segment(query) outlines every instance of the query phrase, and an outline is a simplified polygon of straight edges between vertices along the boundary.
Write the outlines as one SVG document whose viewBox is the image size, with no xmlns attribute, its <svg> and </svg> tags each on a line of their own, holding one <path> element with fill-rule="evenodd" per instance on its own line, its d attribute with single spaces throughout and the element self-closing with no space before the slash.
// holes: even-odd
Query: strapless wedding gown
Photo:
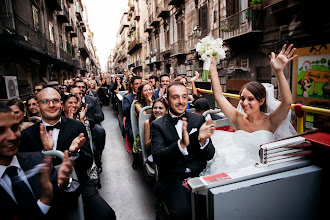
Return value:
<svg viewBox="0 0 330 220">
<path fill-rule="evenodd" d="M 200 174 L 201 176 L 210 175 L 223 172 L 228 172 L 244 168 L 253 166 L 256 162 L 260 161 L 259 156 L 259 151 L 260 145 L 266 143 L 274 141 L 276 139 L 274 134 L 272 132 L 265 130 L 261 130 L 250 133 L 242 130 L 238 130 L 234 132 L 221 131 L 216 130 L 211 138 L 216 152 L 214 158 L 208 162 L 206 167 L 202 173 Z"/>
</svg>

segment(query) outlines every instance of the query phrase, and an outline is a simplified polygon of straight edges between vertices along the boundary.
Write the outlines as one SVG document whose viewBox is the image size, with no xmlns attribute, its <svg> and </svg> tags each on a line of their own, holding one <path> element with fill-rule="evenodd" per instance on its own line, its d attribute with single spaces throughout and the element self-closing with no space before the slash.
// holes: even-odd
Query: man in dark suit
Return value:
<svg viewBox="0 0 330 220">
<path fill-rule="evenodd" d="M 123 107 L 123 116 L 126 117 L 124 128 L 125 134 L 129 135 L 128 136 L 128 142 L 129 140 L 131 146 L 133 146 L 134 140 L 133 133 L 131 125 L 130 115 L 130 111 L 131 105 L 136 97 L 137 91 L 142 82 L 142 80 L 140 76 L 133 76 L 131 79 L 130 84 L 132 91 L 132 93 L 130 93 L 124 96 Z M 136 156 L 138 155 L 134 154 L 133 153 L 134 158 L 134 162 L 132 165 L 133 169 L 137 169 L 139 165 L 138 165 Z"/>
<path fill-rule="evenodd" d="M 21 135 L 19 123 L 10 108 L 1 104 L 0 107 L 0 126 L 1 130 L 0 135 L 0 212 L 1 219 L 63 219 L 69 209 L 75 208 L 79 194 L 79 184 L 72 184 L 69 187 L 69 180 L 73 167 L 74 162 L 72 158 L 68 158 L 68 151 L 65 152 L 65 156 L 57 173 L 55 169 L 51 166 L 51 157 L 44 158 L 43 154 L 39 152 L 27 153 L 18 153 L 18 145 L 20 141 Z M 27 177 L 27 171 L 32 169 L 37 165 L 42 163 L 46 164 L 41 169 L 41 173 L 37 173 L 31 177 Z"/>
<path fill-rule="evenodd" d="M 61 117 L 61 105 L 60 96 L 57 91 L 51 88 L 45 88 L 39 93 L 37 97 L 43 119 L 42 122 L 37 123 L 22 132 L 22 140 L 18 150 L 28 152 L 55 149 L 63 151 L 67 149 L 75 161 L 75 167 L 82 189 L 82 194 L 85 211 L 86 218 L 105 219 L 115 219 L 115 213 L 111 208 L 99 195 L 94 184 L 87 175 L 87 169 L 91 167 L 93 155 L 91 151 L 88 136 L 84 125 L 80 122 L 69 118 Z M 46 131 L 49 126 L 51 130 L 47 135 Z M 47 143 L 48 141 L 48 145 L 42 144 L 42 139 Z"/>
<path fill-rule="evenodd" d="M 186 188 L 188 178 L 197 177 L 206 166 L 207 161 L 213 158 L 215 151 L 214 147 L 210 138 L 215 129 L 215 123 L 211 124 L 210 120 L 205 123 L 204 117 L 193 113 L 186 112 L 188 101 L 187 89 L 182 83 L 177 81 L 172 83 L 168 86 L 166 100 L 169 105 L 169 113 L 153 122 L 151 126 L 152 153 L 154 161 L 159 167 L 159 177 L 155 187 L 155 192 L 157 197 L 164 201 L 171 214 L 171 219 L 191 219 L 190 191 Z"/>
<path fill-rule="evenodd" d="M 159 89 L 155 89 L 153 94 L 153 98 L 155 99 L 163 97 L 167 96 L 166 95 L 166 89 L 170 82 L 170 76 L 167 74 L 162 74 L 160 77 L 160 87 Z"/>
</svg>

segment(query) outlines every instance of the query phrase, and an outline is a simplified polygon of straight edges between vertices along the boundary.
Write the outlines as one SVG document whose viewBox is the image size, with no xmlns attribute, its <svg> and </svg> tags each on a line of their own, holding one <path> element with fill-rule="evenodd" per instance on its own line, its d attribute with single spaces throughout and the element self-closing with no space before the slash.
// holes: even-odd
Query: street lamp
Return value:
<svg viewBox="0 0 330 220">
<path fill-rule="evenodd" d="M 201 37 L 202 33 L 202 29 L 203 30 L 198 24 L 195 28 L 194 26 L 193 33 L 194 31 L 194 36 L 197 38 Z"/>
</svg>

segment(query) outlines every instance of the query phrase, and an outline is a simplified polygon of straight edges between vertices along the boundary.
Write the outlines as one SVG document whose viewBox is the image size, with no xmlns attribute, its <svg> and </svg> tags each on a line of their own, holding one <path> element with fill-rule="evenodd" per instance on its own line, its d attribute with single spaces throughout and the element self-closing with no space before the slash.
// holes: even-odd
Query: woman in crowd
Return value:
<svg viewBox="0 0 330 220">
<path fill-rule="evenodd" d="M 153 92 L 150 84 L 148 83 L 144 83 L 140 85 L 137 92 L 137 101 L 134 106 L 135 106 L 137 120 L 138 122 L 138 116 L 142 108 L 146 106 L 151 106 L 153 99 Z M 136 136 L 136 140 L 134 142 L 132 150 L 133 152 L 134 160 L 132 165 L 133 169 L 135 169 L 140 165 L 138 159 L 137 154 L 141 146 L 140 145 L 140 140 L 139 131 Z"/>
<path fill-rule="evenodd" d="M 18 121 L 19 121 L 21 131 L 30 126 L 34 124 L 33 123 L 29 121 L 25 107 L 23 101 L 18 98 L 15 98 L 8 101 L 7 106 L 11 108 L 11 109 L 16 116 Z"/>
<path fill-rule="evenodd" d="M 152 112 L 149 119 L 145 121 L 144 126 L 144 141 L 146 149 L 150 150 L 151 146 L 151 124 L 154 120 L 167 114 L 168 108 L 168 106 L 164 98 L 157 98 L 159 99 L 154 100 L 152 106 Z"/>
<path fill-rule="evenodd" d="M 99 87 L 98 92 L 99 98 L 103 105 L 108 106 L 109 104 L 110 98 L 108 90 L 110 85 L 110 83 L 108 79 L 106 78 L 104 74 L 100 73 L 100 78 L 98 82 Z"/>
<path fill-rule="evenodd" d="M 65 117 L 81 121 L 85 126 L 85 122 L 86 118 L 85 117 L 87 112 L 88 106 L 88 104 L 86 104 L 86 107 L 81 107 L 81 111 L 79 108 L 79 99 L 76 94 L 66 93 L 61 97 L 62 104 L 63 114 Z"/>
<path fill-rule="evenodd" d="M 40 118 L 42 118 L 40 111 L 39 105 L 37 101 L 37 97 L 35 95 L 31 95 L 31 96 L 27 98 L 26 102 L 28 115 L 29 117 L 36 116 Z"/>
<path fill-rule="evenodd" d="M 202 175 L 230 171 L 251 166 L 260 159 L 258 153 L 261 144 L 267 143 L 277 139 L 293 135 L 295 132 L 290 123 L 290 115 L 289 113 L 292 101 L 292 97 L 290 89 L 283 72 L 285 66 L 298 55 L 294 55 L 295 49 L 291 44 L 287 49 L 285 44 L 277 57 L 272 51 L 270 64 L 276 77 L 280 93 L 281 101 L 279 105 L 275 104 L 274 93 L 271 89 L 266 89 L 260 82 L 250 82 L 243 86 L 239 94 L 240 98 L 239 105 L 237 109 L 233 107 L 229 101 L 223 96 L 221 87 L 218 76 L 215 59 L 213 57 L 211 65 L 210 72 L 211 83 L 215 100 L 227 118 L 234 126 L 236 132 L 227 132 L 215 133 L 212 138 L 217 154 L 211 163 L 210 162 Z"/>
<path fill-rule="evenodd" d="M 117 76 L 115 79 L 116 81 L 114 85 L 112 90 L 115 92 L 121 91 L 125 91 L 126 90 L 126 86 L 123 82 L 123 81 L 121 77 Z"/>
</svg>

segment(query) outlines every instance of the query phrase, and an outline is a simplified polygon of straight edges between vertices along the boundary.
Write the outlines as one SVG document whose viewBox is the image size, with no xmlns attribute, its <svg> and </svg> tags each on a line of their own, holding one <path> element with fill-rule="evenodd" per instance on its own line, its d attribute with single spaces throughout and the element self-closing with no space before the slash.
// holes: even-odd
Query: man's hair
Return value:
<svg viewBox="0 0 330 220">
<path fill-rule="evenodd" d="M 7 113 L 12 112 L 11 108 L 6 105 L 6 103 L 0 102 L 0 114 L 3 113 Z"/>
<path fill-rule="evenodd" d="M 161 82 L 162 77 L 169 77 L 170 79 L 170 75 L 166 73 L 165 73 L 161 75 L 160 75 L 159 79 Z"/>
<path fill-rule="evenodd" d="M 78 80 L 74 82 L 74 84 L 77 88 L 77 83 L 84 83 L 87 90 L 87 85 L 84 81 L 80 80 Z"/>
<path fill-rule="evenodd" d="M 197 99 L 194 103 L 194 107 L 198 113 L 199 112 L 206 111 L 210 109 L 210 105 L 209 101 L 205 98 L 201 98 Z"/>
<path fill-rule="evenodd" d="M 155 79 L 155 82 L 159 82 L 159 78 L 155 75 L 151 75 L 148 79 L 150 80 L 151 79 Z"/>
<path fill-rule="evenodd" d="M 133 84 L 136 79 L 141 79 L 141 80 L 143 79 L 139 76 L 133 76 L 130 81 L 130 84 Z"/>
<path fill-rule="evenodd" d="M 172 86 L 179 86 L 180 85 L 186 88 L 186 87 L 182 82 L 178 81 L 174 81 L 170 83 L 167 87 L 166 96 L 169 97 L 169 91 Z"/>
<path fill-rule="evenodd" d="M 18 107 L 23 113 L 25 109 L 25 108 L 24 104 L 22 100 L 18 98 L 14 98 L 12 99 L 7 102 L 7 106 L 9 107 L 14 105 Z"/>
<path fill-rule="evenodd" d="M 48 87 L 47 86 L 47 84 L 43 82 L 39 82 L 35 84 L 35 88 L 37 86 L 42 86 L 44 88 Z"/>
</svg>

